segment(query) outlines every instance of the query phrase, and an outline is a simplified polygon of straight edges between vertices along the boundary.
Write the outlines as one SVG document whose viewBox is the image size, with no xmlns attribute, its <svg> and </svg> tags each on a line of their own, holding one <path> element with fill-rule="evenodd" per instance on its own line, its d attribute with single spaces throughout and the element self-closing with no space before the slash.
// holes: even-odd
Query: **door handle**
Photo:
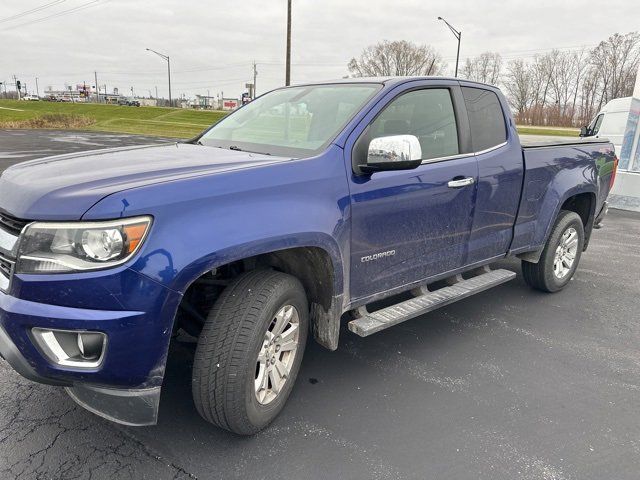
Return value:
<svg viewBox="0 0 640 480">
<path fill-rule="evenodd" d="M 456 179 L 452 180 L 447 183 L 449 184 L 447 184 L 449 188 L 460 188 L 474 184 L 475 181 L 473 177 L 466 177 L 468 178 Z"/>
</svg>

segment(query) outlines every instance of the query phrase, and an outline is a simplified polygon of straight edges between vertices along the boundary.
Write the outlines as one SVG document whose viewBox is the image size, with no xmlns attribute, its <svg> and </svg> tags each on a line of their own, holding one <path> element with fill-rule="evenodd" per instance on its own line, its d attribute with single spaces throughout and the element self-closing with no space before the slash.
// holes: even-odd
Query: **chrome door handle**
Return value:
<svg viewBox="0 0 640 480">
<path fill-rule="evenodd" d="M 474 184 L 474 180 L 475 181 L 473 177 L 468 177 L 466 178 L 454 180 L 449 181 L 447 185 L 448 185 L 449 188 L 460 188 Z"/>
</svg>

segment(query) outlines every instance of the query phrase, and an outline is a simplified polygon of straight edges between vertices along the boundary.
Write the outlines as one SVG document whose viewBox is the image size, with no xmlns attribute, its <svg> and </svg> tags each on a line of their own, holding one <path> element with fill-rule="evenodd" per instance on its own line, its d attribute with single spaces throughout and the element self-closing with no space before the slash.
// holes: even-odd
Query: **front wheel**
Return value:
<svg viewBox="0 0 640 480">
<path fill-rule="evenodd" d="M 577 268 L 584 245 L 584 228 L 581 217 L 576 212 L 562 210 L 558 216 L 557 220 L 544 248 L 538 263 L 522 261 L 522 268 L 523 276 L 527 284 L 536 289 L 548 292 L 557 292 L 566 286 L 573 276 Z"/>
<path fill-rule="evenodd" d="M 293 388 L 305 348 L 309 323 L 307 299 L 302 285 L 295 277 L 275 271 L 257 270 L 243 274 L 224 290 L 209 314 L 199 338 L 194 361 L 192 380 L 192 391 L 195 405 L 201 416 L 210 422 L 235 433 L 245 435 L 254 434 L 269 424 L 280 412 Z"/>
</svg>

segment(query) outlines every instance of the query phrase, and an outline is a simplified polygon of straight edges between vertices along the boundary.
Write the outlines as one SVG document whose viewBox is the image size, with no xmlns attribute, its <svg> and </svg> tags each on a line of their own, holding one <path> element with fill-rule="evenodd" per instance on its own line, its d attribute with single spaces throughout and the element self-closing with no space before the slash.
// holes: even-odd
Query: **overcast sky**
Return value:
<svg viewBox="0 0 640 480">
<path fill-rule="evenodd" d="M 247 82 L 252 80 L 252 62 L 256 60 L 258 93 L 283 85 L 286 24 L 286 0 L 27 0 L 15 1 L 3 0 L 0 12 L 0 81 L 11 82 L 14 74 L 32 90 L 38 76 L 41 95 L 46 86 L 57 88 L 84 82 L 93 85 L 94 70 L 98 72 L 98 83 L 125 93 L 133 86 L 136 94 L 146 96 L 157 86 L 160 96 L 167 96 L 166 62 L 144 49 L 151 48 L 171 56 L 173 96 L 224 92 L 225 97 L 238 97 Z M 488 50 L 498 52 L 506 59 L 525 58 L 557 48 L 565 50 L 593 46 L 615 32 L 625 33 L 640 29 L 640 9 L 634 0 L 558 0 L 552 1 L 420 0 L 293 0 L 292 83 L 343 77 L 348 73 L 346 63 L 368 45 L 383 40 L 405 40 L 432 45 L 444 56 L 451 74 L 455 65 L 456 40 L 448 29 L 435 19 L 441 15 L 462 32 L 461 62 Z M 48 4 L 47 8 L 12 19 L 8 18 Z"/>
</svg>

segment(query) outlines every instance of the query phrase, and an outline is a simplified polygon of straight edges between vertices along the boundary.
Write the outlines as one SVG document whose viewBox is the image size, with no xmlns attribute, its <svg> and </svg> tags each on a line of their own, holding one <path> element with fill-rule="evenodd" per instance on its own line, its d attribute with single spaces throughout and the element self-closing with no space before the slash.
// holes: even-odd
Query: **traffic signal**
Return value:
<svg viewBox="0 0 640 480">
<path fill-rule="evenodd" d="M 21 90 L 21 82 L 18 80 L 16 80 L 16 88 L 17 90 Z"/>
</svg>

